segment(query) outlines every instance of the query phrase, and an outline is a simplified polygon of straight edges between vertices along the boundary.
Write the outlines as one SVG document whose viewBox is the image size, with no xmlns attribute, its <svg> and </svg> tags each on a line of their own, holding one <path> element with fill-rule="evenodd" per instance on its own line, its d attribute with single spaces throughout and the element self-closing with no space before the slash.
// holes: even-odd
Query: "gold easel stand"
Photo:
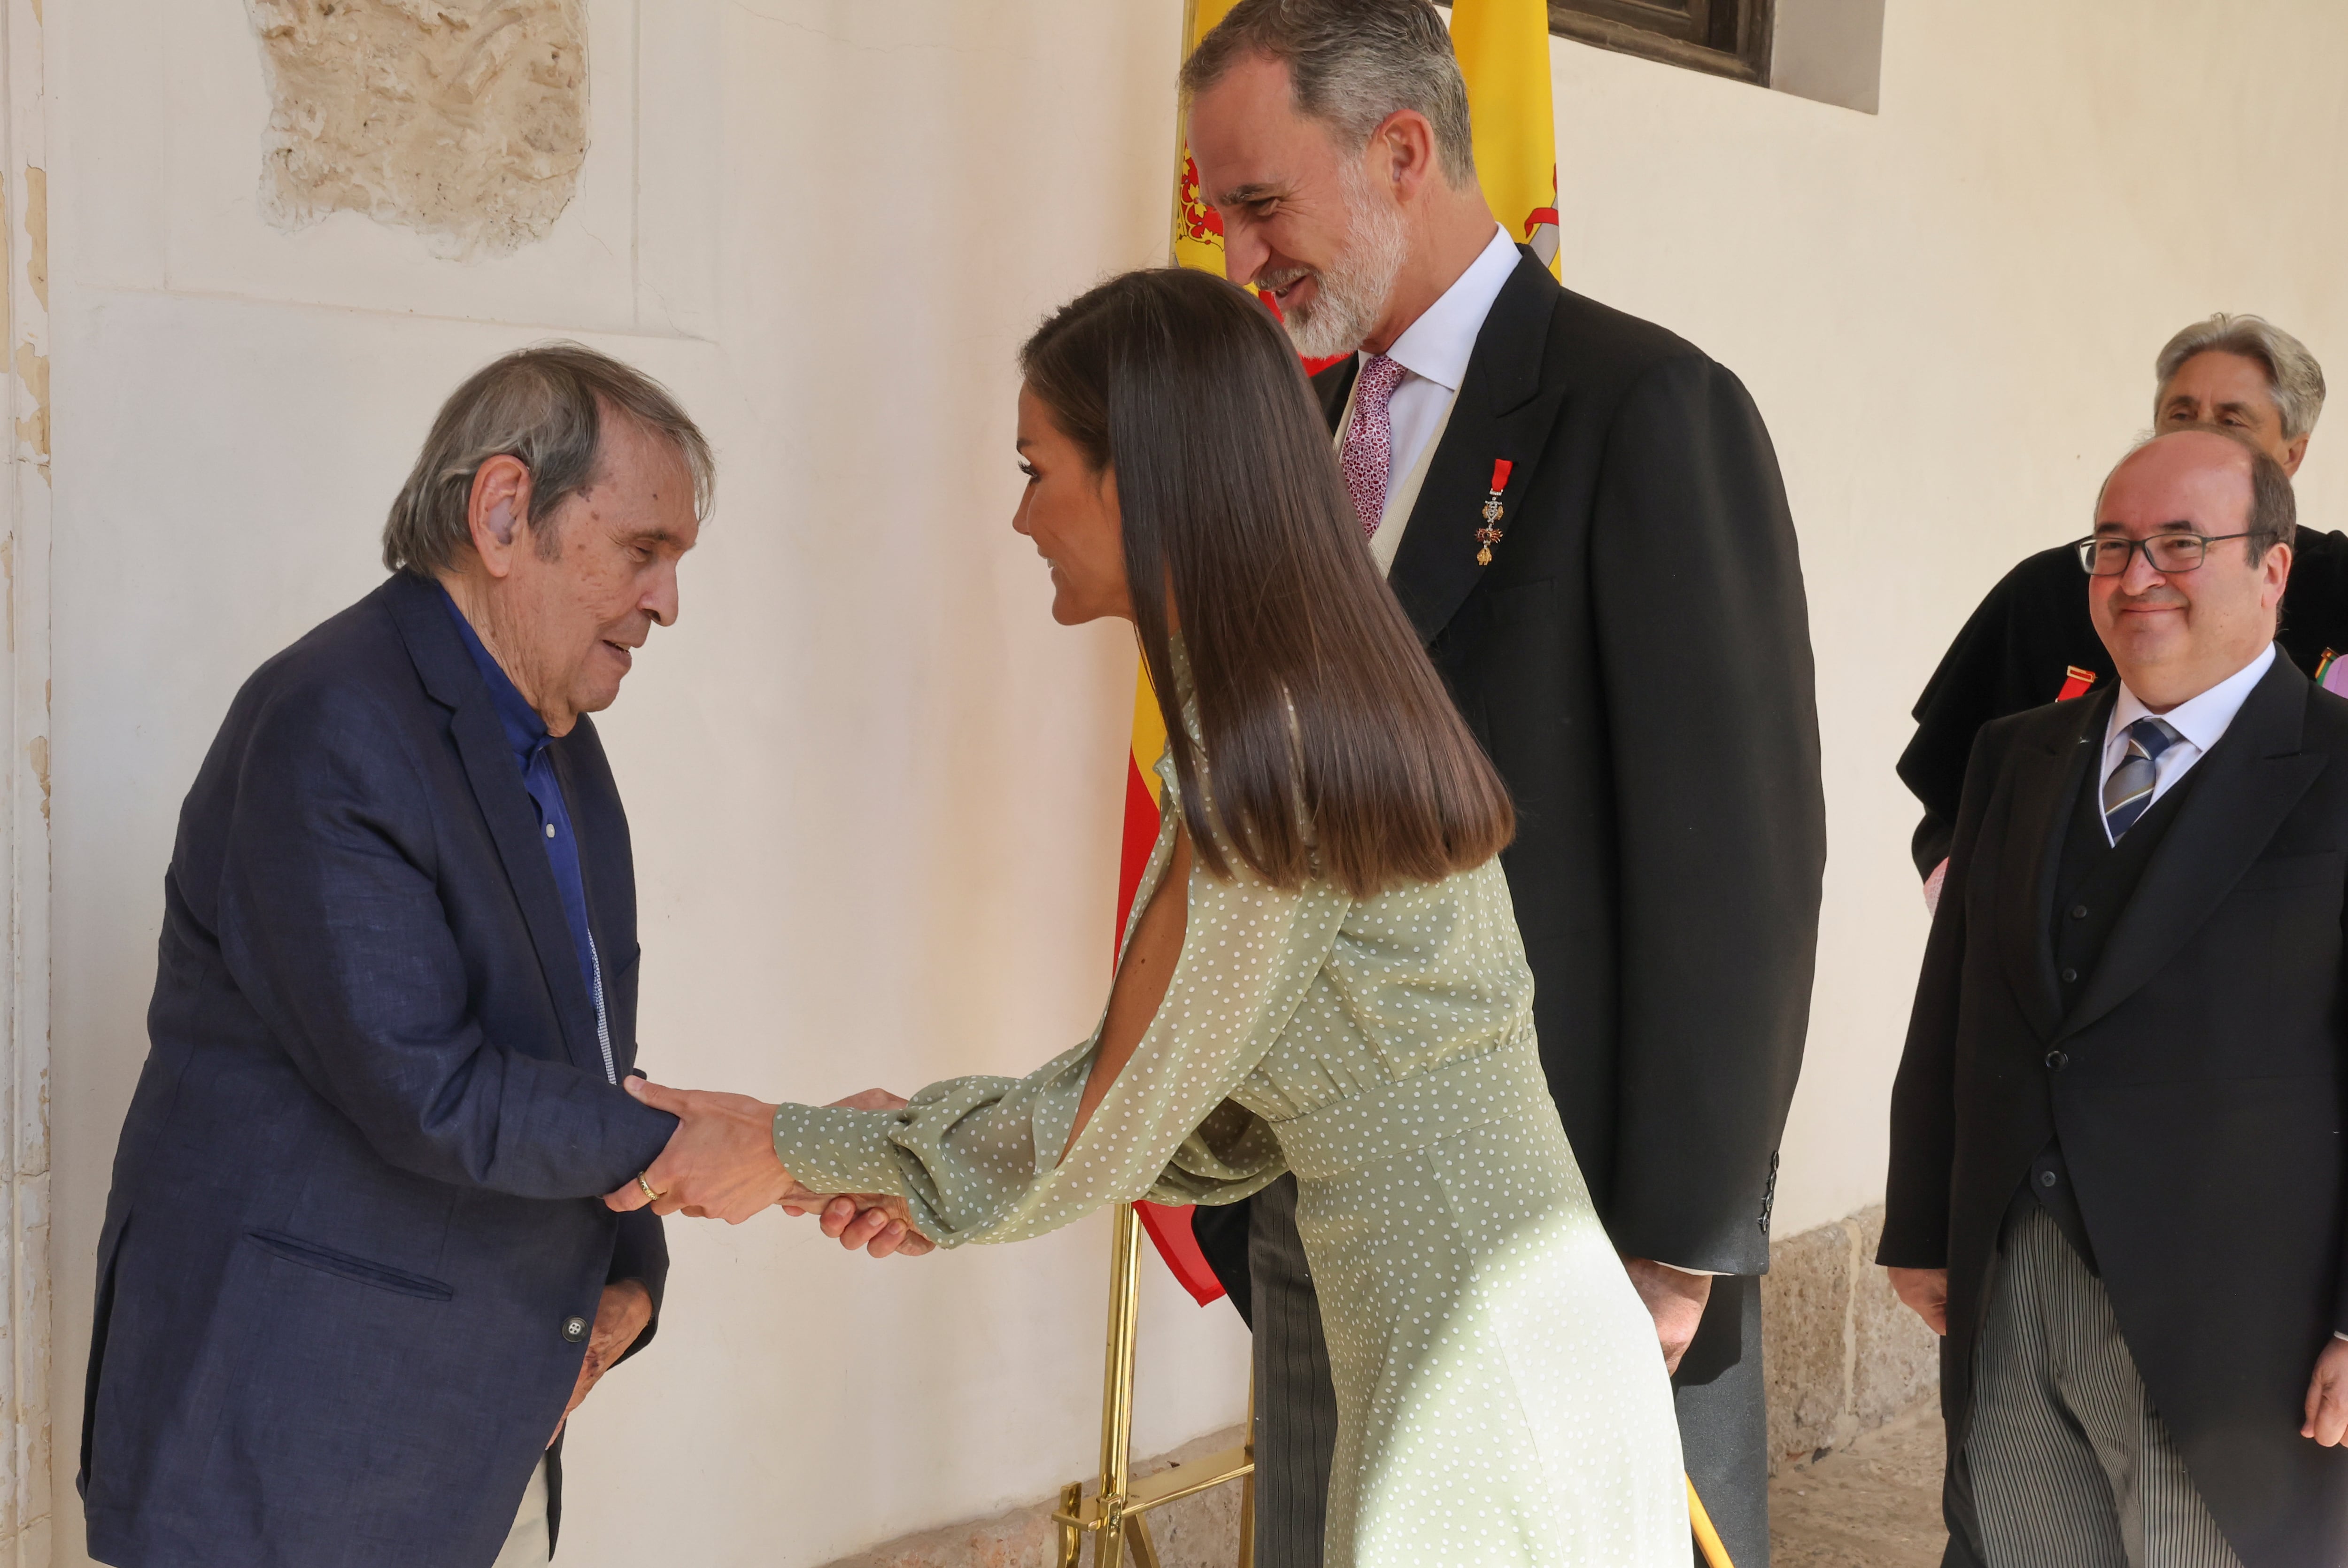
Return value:
<svg viewBox="0 0 2348 1568">
<path fill-rule="evenodd" d="M 1254 1522 L 1252 1390 L 1250 1400 L 1248 1438 L 1241 1446 L 1138 1481 L 1132 1479 L 1130 1446 L 1142 1231 L 1132 1205 L 1119 1202 L 1114 1209 L 1108 1317 L 1102 1421 L 1100 1482 L 1094 1497 L 1085 1497 L 1082 1483 L 1071 1482 L 1062 1489 L 1060 1508 L 1053 1516 L 1059 1532 L 1058 1568 L 1078 1568 L 1085 1536 L 1094 1536 L 1094 1568 L 1125 1568 L 1128 1554 L 1135 1568 L 1160 1568 L 1144 1517 L 1146 1511 L 1237 1478 L 1242 1482 L 1237 1568 L 1252 1568 Z"/>
</svg>

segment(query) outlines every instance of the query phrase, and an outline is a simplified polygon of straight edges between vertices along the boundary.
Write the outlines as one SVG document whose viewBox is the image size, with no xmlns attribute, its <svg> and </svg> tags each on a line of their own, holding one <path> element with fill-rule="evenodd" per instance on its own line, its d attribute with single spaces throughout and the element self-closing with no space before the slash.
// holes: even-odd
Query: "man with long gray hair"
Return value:
<svg viewBox="0 0 2348 1568">
<path fill-rule="evenodd" d="M 589 714 L 609 706 L 651 629 L 676 617 L 678 560 L 695 545 L 714 476 L 706 442 L 664 389 L 630 367 L 574 344 L 512 353 L 474 374 L 443 407 L 383 531 L 387 582 L 264 664 L 238 694 L 186 799 L 170 866 L 148 1058 L 124 1123 L 100 1243 L 79 1475 L 93 1557 L 126 1568 L 509 1568 L 548 1562 L 559 1515 L 561 1430 L 599 1377 L 652 1336 L 668 1260 L 658 1219 L 614 1215 L 597 1199 L 654 1161 L 677 1124 L 619 1087 L 634 1062 L 638 954 L 628 822 Z"/>
<path fill-rule="evenodd" d="M 1930 902 L 1936 902 L 1973 738 L 1990 721 L 2054 701 L 2109 689 L 2116 669 L 2089 616 L 2086 586 L 2073 546 L 2064 543 L 2026 557 L 1992 589 L 1958 634 L 1913 709 L 1918 730 L 1898 763 L 1899 775 L 1926 809 L 1910 846 Z M 2256 315 L 2219 314 L 2182 328 L 2157 356 L 2154 422 L 2157 431 L 2209 424 L 2238 431 L 2295 477 L 2323 406 L 2325 385 L 2320 364 L 2296 337 Z M 2300 525 L 2295 531 L 2292 567 L 2280 620 L 2278 645 L 2305 675 L 2315 676 L 2329 652 L 2348 652 L 2348 536 Z"/>
<path fill-rule="evenodd" d="M 1187 61 L 1182 79 L 1201 192 L 1222 216 L 1229 274 L 1272 295 L 1306 356 L 1346 356 L 1316 379 L 1366 542 L 1516 799 L 1519 836 L 1503 859 L 1530 964 L 1542 1065 L 1597 1209 L 1650 1311 L 1675 1385 L 1686 1465 L 1741 1568 L 1768 1557 L 1759 1300 L 1777 1148 L 1804 1043 L 1824 853 L 1824 819 L 1807 609 L 1794 533 L 1767 432 L 1736 377 L 1670 333 L 1560 288 L 1544 262 L 1498 224 L 1477 183 L 1467 94 L 1441 15 L 1425 0 L 1241 0 Z M 1294 1218 L 1296 1185 L 1283 1181 L 1252 1200 L 1245 1217 L 1200 1209 L 1202 1243 L 1252 1318 L 1259 1391 L 1259 1557 L 1265 1568 L 1316 1563 L 1335 1415 L 1327 1350 Z"/>
</svg>

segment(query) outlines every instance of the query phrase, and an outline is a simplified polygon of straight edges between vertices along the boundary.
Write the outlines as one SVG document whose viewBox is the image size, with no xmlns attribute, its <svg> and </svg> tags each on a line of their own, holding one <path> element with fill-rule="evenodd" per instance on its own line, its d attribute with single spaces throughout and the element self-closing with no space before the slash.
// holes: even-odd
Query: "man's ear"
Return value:
<svg viewBox="0 0 2348 1568">
<path fill-rule="evenodd" d="M 469 497 L 468 524 L 473 548 L 491 577 L 502 579 L 510 572 L 512 560 L 527 529 L 530 511 L 530 475 L 527 467 L 513 456 L 501 454 L 487 459 L 476 471 Z"/>
<path fill-rule="evenodd" d="M 2279 604 L 2286 589 L 2294 552 L 2291 544 L 2279 543 L 2271 548 L 2263 562 L 2262 601 L 2271 607 Z"/>
<path fill-rule="evenodd" d="M 2306 452 L 2309 438 L 2308 434 L 2303 434 L 2287 446 L 2281 460 L 2287 476 L 2295 476 Z"/>
<path fill-rule="evenodd" d="M 1371 135 L 1372 173 L 1390 182 L 1395 201 L 1406 203 L 1413 200 L 1431 179 L 1440 178 L 1433 128 L 1426 116 L 1414 109 L 1401 109 L 1389 116 Z"/>
</svg>

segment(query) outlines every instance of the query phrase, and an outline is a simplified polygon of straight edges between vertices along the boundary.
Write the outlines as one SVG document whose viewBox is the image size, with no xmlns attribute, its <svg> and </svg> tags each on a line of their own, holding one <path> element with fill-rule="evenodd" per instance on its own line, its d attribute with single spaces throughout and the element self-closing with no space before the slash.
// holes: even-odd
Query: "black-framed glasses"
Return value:
<svg viewBox="0 0 2348 1568">
<path fill-rule="evenodd" d="M 2250 537 L 2248 532 L 2219 536 L 2180 532 L 2159 534 L 2139 540 L 2117 536 L 2093 536 L 2075 542 L 2070 548 L 2075 552 L 2085 573 L 2092 576 L 2120 576 L 2127 571 L 2135 552 L 2142 551 L 2153 570 L 2165 575 L 2188 573 L 2202 566 L 2210 544 Z"/>
</svg>

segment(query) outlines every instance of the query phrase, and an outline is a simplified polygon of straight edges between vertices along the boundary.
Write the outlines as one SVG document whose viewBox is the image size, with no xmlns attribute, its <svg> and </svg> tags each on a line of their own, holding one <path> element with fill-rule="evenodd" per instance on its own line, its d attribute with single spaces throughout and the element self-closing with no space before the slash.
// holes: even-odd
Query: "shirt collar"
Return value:
<svg viewBox="0 0 2348 1568">
<path fill-rule="evenodd" d="M 1505 230 L 1496 223 L 1492 240 L 1448 289 L 1397 337 L 1385 354 L 1411 373 L 1456 393 L 1462 382 L 1478 337 L 1498 295 L 1519 263 L 1520 254 Z"/>
<path fill-rule="evenodd" d="M 525 773 L 540 750 L 550 739 L 545 723 L 495 660 L 444 585 L 439 585 L 444 603 L 473 662 L 484 680 L 505 737 Z"/>
<path fill-rule="evenodd" d="M 2257 656 L 2232 676 L 2158 717 L 2204 755 L 2220 739 L 2252 690 L 2273 665 L 2277 654 L 2271 642 Z M 2109 734 L 2117 737 L 2134 721 L 2148 715 L 2150 711 L 2124 683 L 2115 706 Z"/>
</svg>

